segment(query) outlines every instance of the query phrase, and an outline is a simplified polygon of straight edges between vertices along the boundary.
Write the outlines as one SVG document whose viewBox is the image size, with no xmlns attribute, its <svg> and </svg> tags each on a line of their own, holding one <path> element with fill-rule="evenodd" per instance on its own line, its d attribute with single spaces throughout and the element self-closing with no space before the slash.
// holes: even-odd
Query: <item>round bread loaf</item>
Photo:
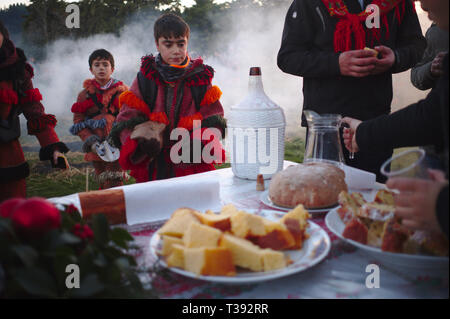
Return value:
<svg viewBox="0 0 450 319">
<path fill-rule="evenodd" d="M 289 166 L 288 168 L 274 175 L 269 187 L 269 199 L 276 205 L 289 208 L 293 208 L 300 204 L 307 208 L 321 208 L 331 206 L 338 202 L 338 196 L 340 192 L 348 190 L 345 180 L 345 175 L 344 171 L 331 164 L 316 162 Z"/>
</svg>

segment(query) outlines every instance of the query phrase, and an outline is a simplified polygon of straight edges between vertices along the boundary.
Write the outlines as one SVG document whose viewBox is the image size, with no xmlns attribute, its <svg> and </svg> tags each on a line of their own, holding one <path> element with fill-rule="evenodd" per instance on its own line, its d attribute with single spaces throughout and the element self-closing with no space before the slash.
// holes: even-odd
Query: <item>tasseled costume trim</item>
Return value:
<svg viewBox="0 0 450 319">
<path fill-rule="evenodd" d="M 190 116 L 181 117 L 178 123 L 177 127 L 182 128 L 184 128 L 190 131 L 191 130 L 199 128 L 200 127 L 195 127 L 194 129 L 194 121 L 201 121 L 203 120 L 203 116 L 198 112 Z M 201 128 L 201 124 L 200 122 L 200 126 Z"/>
<path fill-rule="evenodd" d="M 48 114 L 43 114 L 43 115 L 36 119 L 31 119 L 27 121 L 27 127 L 29 136 L 30 135 L 35 135 L 44 131 L 47 127 L 51 127 L 53 128 L 56 126 L 57 122 L 56 118 L 54 115 Z"/>
<path fill-rule="evenodd" d="M 207 91 L 200 105 L 201 106 L 210 105 L 214 103 L 220 99 L 222 95 L 222 92 L 218 86 L 213 86 Z"/>
<path fill-rule="evenodd" d="M 20 98 L 20 103 L 23 104 L 27 103 L 38 102 L 42 100 L 43 98 L 38 88 L 35 88 L 28 90 L 25 92 L 26 96 Z"/>
<path fill-rule="evenodd" d="M 94 101 L 91 99 L 89 98 L 82 102 L 78 102 L 74 103 L 71 109 L 71 112 L 74 113 L 84 113 L 89 109 L 92 107 L 96 106 L 95 105 Z M 102 95 L 100 94 L 96 94 L 97 98 L 97 99 L 101 104 L 102 102 Z"/>
<path fill-rule="evenodd" d="M 0 89 L 0 103 L 14 105 L 18 104 L 18 96 L 16 92 L 13 90 L 8 88 L 6 89 Z"/>
<path fill-rule="evenodd" d="M 157 112 L 151 113 L 149 108 L 145 102 L 137 97 L 134 93 L 130 91 L 126 91 L 120 95 L 119 100 L 119 109 L 121 109 L 124 103 L 130 107 L 135 109 L 145 114 L 149 119 L 149 120 L 165 124 L 165 125 L 169 125 L 169 121 L 166 114 L 162 112 Z"/>
<path fill-rule="evenodd" d="M 74 124 L 69 130 L 72 135 L 76 135 L 81 131 L 84 129 L 88 128 L 93 130 L 96 129 L 101 128 L 105 128 L 106 126 L 106 120 L 105 118 L 97 120 L 91 119 L 86 120 L 86 121 Z"/>
</svg>

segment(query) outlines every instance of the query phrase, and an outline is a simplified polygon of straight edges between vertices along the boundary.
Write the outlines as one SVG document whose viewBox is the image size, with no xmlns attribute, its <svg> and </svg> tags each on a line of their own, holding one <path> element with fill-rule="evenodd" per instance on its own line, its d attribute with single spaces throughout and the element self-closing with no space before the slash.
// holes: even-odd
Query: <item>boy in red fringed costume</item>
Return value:
<svg viewBox="0 0 450 319">
<path fill-rule="evenodd" d="M 76 102 L 72 107 L 74 125 L 70 129 L 71 133 L 80 137 L 84 143 L 82 148 L 85 153 L 85 160 L 92 162 L 95 170 L 96 177 L 101 189 L 105 189 L 123 185 L 124 173 L 119 164 L 118 159 L 113 156 L 107 156 L 105 146 L 109 147 L 105 140 L 109 134 L 113 124 L 119 111 L 119 95 L 129 89 L 127 86 L 111 77 L 114 70 L 114 59 L 110 52 L 100 49 L 93 52 L 89 58 L 89 66 L 94 78 L 85 80 L 83 84 L 83 89 L 79 94 Z"/>
<path fill-rule="evenodd" d="M 20 128 L 19 115 L 23 114 L 27 121 L 28 134 L 37 136 L 41 147 L 39 154 L 40 160 L 50 160 L 53 167 L 57 166 L 59 157 L 69 151 L 65 144 L 60 142 L 54 130 L 57 122 L 54 115 L 46 114 L 41 103 L 42 97 L 38 89 L 33 87 L 32 78 L 34 74 L 31 65 L 27 63 L 23 50 L 15 47 L 14 43 L 10 40 L 8 32 L 0 20 L 0 202 L 12 197 L 26 197 L 26 185 L 25 180 L 29 173 L 29 167 L 25 159 L 19 140 L 21 132 Z"/>
<path fill-rule="evenodd" d="M 155 22 L 154 35 L 159 55 L 155 57 L 151 55 L 143 57 L 139 72 L 130 89 L 120 96 L 120 111 L 110 137 L 111 143 L 121 148 L 119 161 L 123 169 L 131 170 L 131 174 L 139 182 L 144 182 L 188 175 L 214 170 L 214 164 L 223 163 L 225 154 L 219 139 L 224 136 L 226 125 L 223 108 L 219 100 L 222 93 L 218 87 L 211 84 L 214 73 L 212 68 L 204 64 L 201 58 L 192 60 L 187 53 L 190 30 L 188 24 L 175 14 L 164 14 Z M 174 132 L 186 132 L 188 137 L 176 134 Z M 182 160 L 178 160 L 181 153 Z"/>
</svg>

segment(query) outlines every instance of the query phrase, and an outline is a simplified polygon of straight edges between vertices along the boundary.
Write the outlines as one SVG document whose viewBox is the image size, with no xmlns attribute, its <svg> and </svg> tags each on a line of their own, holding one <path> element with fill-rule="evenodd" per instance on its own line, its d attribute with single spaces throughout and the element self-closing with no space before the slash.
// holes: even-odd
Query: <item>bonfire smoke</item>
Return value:
<svg viewBox="0 0 450 319">
<path fill-rule="evenodd" d="M 249 68 L 256 65 L 262 68 L 265 91 L 270 98 L 284 109 L 288 123 L 287 135 L 304 135 L 304 130 L 299 128 L 301 107 L 303 103 L 301 90 L 302 82 L 301 78 L 288 75 L 279 70 L 276 63 L 276 58 L 280 45 L 285 15 L 288 8 L 280 7 L 264 14 L 256 13 L 243 15 L 239 12 L 233 12 L 232 23 L 223 32 L 219 32 L 213 49 L 205 52 L 202 56 L 206 64 L 213 66 L 216 71 L 214 84 L 219 86 L 223 92 L 222 103 L 225 109 L 225 118 L 232 106 L 237 104 L 246 95 Z M 116 68 L 113 77 L 130 86 L 139 68 L 141 57 L 150 53 L 157 54 L 153 36 L 153 25 L 157 17 L 155 14 L 137 16 L 121 30 L 118 36 L 109 34 L 93 36 L 85 39 L 73 40 L 59 40 L 49 45 L 45 60 L 34 65 L 36 72 L 34 83 L 40 90 L 44 98 L 43 102 L 48 112 L 55 114 L 59 118 L 71 118 L 70 109 L 75 100 L 84 80 L 91 77 L 88 64 L 88 56 L 96 49 L 103 48 L 111 52 L 115 59 Z M 412 103 L 425 96 L 424 92 L 419 91 L 412 86 L 409 79 L 410 71 L 394 76 L 394 95 L 393 110 Z M 191 33 L 190 51 L 195 59 L 195 45 L 199 42 L 198 33 L 194 28 Z M 425 15 L 418 10 L 425 32 L 429 25 Z M 81 16 L 81 28 L 83 28 L 83 20 Z M 216 21 L 220 24 L 225 21 Z"/>
</svg>

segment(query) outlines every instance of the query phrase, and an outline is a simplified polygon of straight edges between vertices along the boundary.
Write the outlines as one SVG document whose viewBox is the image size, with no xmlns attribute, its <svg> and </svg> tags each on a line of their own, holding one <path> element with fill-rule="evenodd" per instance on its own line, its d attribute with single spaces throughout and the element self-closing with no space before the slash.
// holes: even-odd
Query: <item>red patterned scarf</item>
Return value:
<svg viewBox="0 0 450 319">
<path fill-rule="evenodd" d="M 339 18 L 334 35 L 334 46 L 335 52 L 343 52 L 355 49 L 363 49 L 366 45 L 366 32 L 364 27 L 366 20 L 372 13 L 370 12 L 363 11 L 358 14 L 351 14 L 348 9 L 343 0 L 322 0 L 330 15 L 330 16 Z M 387 17 L 387 13 L 394 9 L 396 17 L 399 23 L 402 21 L 405 11 L 405 2 L 410 0 L 373 0 L 371 4 L 379 6 L 380 12 L 380 20 L 382 23 L 386 32 L 386 38 L 389 38 L 389 27 Z M 369 29 L 372 34 L 372 39 L 380 40 L 381 36 L 381 24 L 379 28 L 373 28 Z M 352 45 L 352 35 L 354 40 L 354 45 Z"/>
</svg>

